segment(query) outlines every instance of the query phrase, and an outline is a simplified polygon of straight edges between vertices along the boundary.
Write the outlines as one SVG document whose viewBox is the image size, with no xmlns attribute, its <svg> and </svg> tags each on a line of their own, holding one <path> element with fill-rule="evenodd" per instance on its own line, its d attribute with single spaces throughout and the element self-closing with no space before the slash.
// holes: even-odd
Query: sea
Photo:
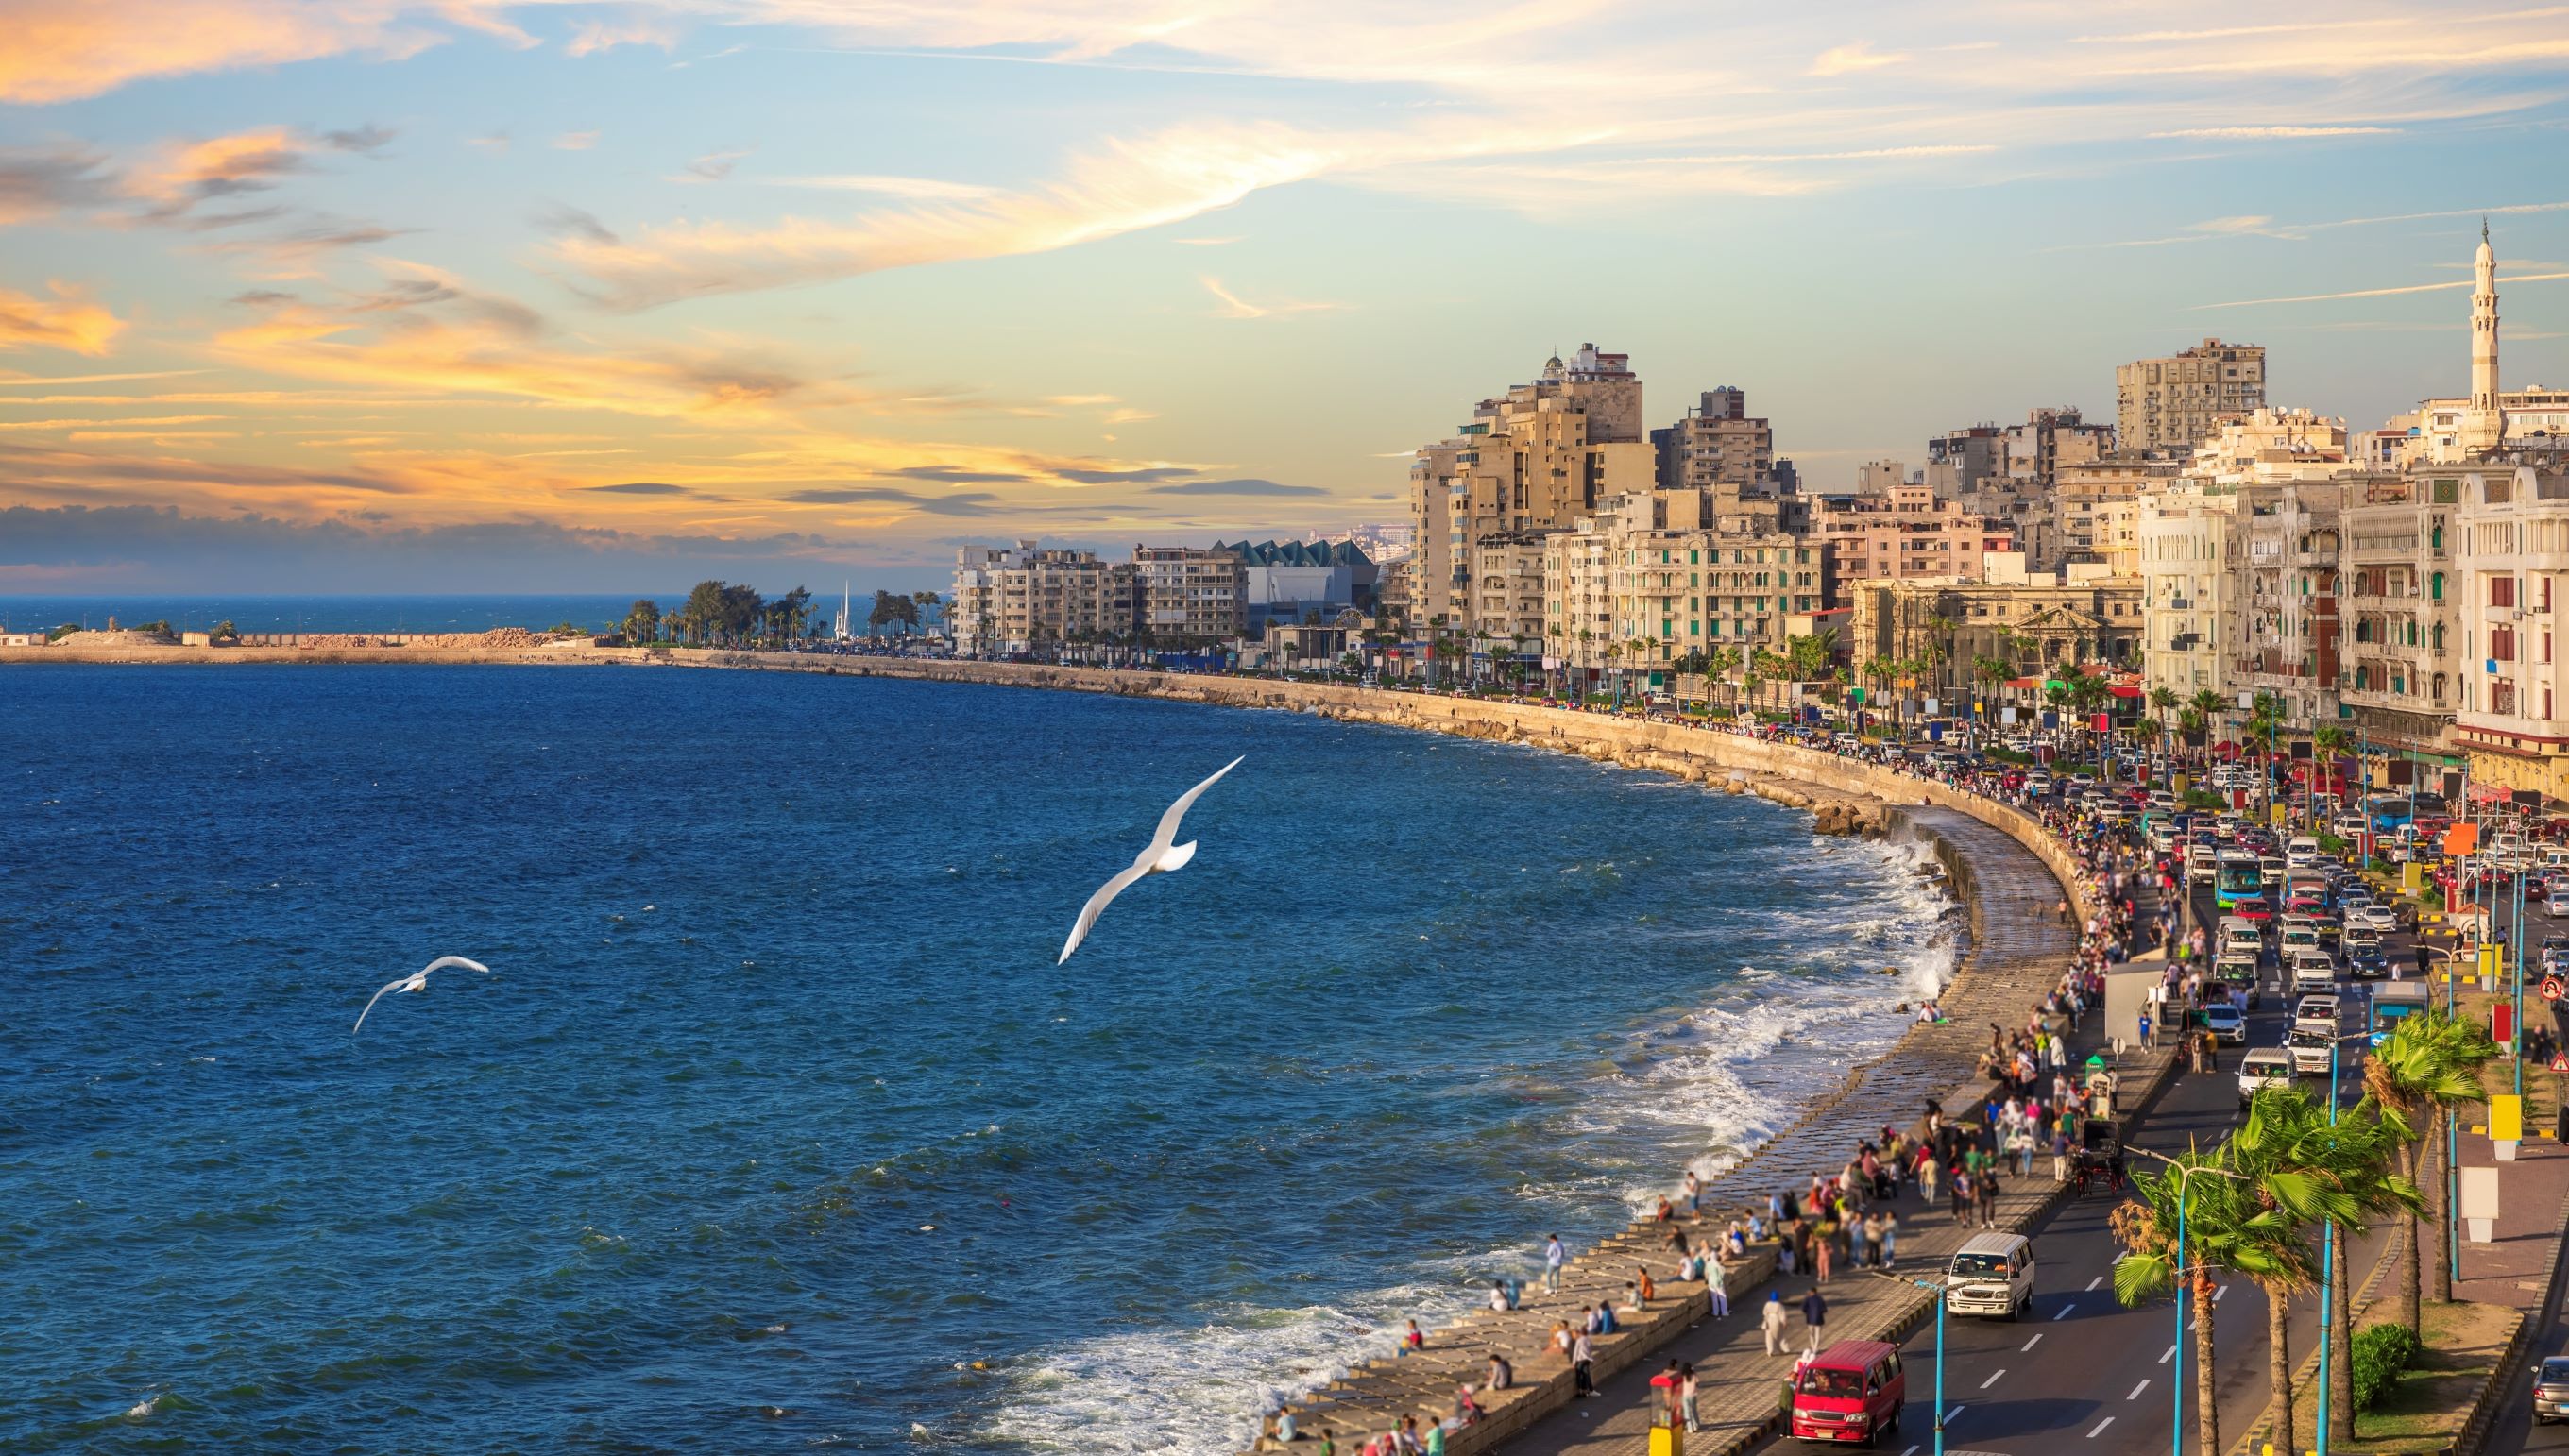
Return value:
<svg viewBox="0 0 2569 1456">
<path fill-rule="evenodd" d="M 1814 839 L 1805 815 L 1576 758 L 1305 716 L 958 684 L 670 667 L 0 667 L 0 1451 L 1234 1452 L 1275 1402 L 1481 1301 L 1492 1278 L 1530 1275 L 1545 1235 L 1594 1240 L 1695 1169 L 1720 1168 L 1901 1031 L 1896 1007 L 1952 973 L 1957 918 L 1926 879 L 1920 846 Z M 1138 851 L 1179 792 L 1242 757 L 1185 818 L 1194 863 L 1126 890 L 1067 963 L 1054 962 L 1079 905 Z M 376 989 L 447 953 L 483 961 L 372 1005 Z"/>
</svg>

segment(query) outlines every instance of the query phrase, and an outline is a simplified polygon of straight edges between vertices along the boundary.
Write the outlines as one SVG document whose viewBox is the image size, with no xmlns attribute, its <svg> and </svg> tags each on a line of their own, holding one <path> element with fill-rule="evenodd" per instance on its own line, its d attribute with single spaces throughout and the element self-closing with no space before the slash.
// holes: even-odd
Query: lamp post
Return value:
<svg viewBox="0 0 2569 1456">
<path fill-rule="evenodd" d="M 2176 1169 L 2179 1185 L 2175 1277 L 2175 1339 L 2172 1375 L 2172 1415 L 2171 1456 L 2182 1456 L 2183 1433 L 2182 1418 L 2184 1399 L 2185 1293 L 2187 1277 L 2184 1258 L 2185 1228 L 2189 1181 L 2194 1174 L 2207 1172 L 2242 1182 L 2254 1182 L 2248 1175 L 2208 1164 L 2184 1164 L 2169 1156 L 2125 1145 L 2125 1151 L 2158 1160 Z"/>
<path fill-rule="evenodd" d="M 1943 1397 L 1944 1356 L 1947 1296 L 1950 1288 L 1950 1281 L 1906 1278 L 1870 1271 L 1875 1277 L 1891 1282 L 1904 1282 L 1935 1291 L 1937 1321 L 1934 1393 L 1935 1405 L 1932 1429 L 1932 1456 L 1944 1456 L 1946 1407 Z"/>
</svg>

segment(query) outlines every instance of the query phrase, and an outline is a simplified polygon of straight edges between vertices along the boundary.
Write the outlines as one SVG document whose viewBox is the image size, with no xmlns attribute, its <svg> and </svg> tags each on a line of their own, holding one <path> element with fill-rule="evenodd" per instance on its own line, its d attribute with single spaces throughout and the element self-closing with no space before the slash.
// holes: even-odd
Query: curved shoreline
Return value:
<svg viewBox="0 0 2569 1456">
<path fill-rule="evenodd" d="M 1969 917 L 1971 939 L 1942 998 L 1951 1024 L 1912 1027 L 1704 1185 L 1707 1217 L 1763 1204 L 1755 1183 L 1790 1185 L 1812 1170 L 1835 1167 L 1855 1141 L 1887 1123 L 1905 1123 L 1924 1095 L 1955 1102 L 1976 1090 L 1977 1025 L 2013 1021 L 2056 979 L 2075 940 L 2050 926 L 2049 900 L 2065 896 L 2085 914 L 2090 909 L 2076 865 L 2028 816 L 1969 793 L 1813 750 L 1701 728 L 1516 703 L 1319 683 L 1007 663 L 682 649 L 662 652 L 581 646 L 512 650 L 116 648 L 87 651 L 0 648 L 0 663 L 44 661 L 157 665 L 251 663 L 394 663 L 456 665 L 668 665 L 813 672 L 1143 696 L 1220 706 L 1268 708 L 1544 748 L 1667 775 L 1833 817 L 1835 830 L 1907 827 L 1929 840 Z M 1305 1429 L 1381 1430 L 1406 1413 L 1433 1413 L 1496 1352 L 1520 1365 L 1519 1385 L 1488 1403 L 1487 1417 L 1448 1438 L 1454 1456 L 1487 1451 L 1572 1403 L 1570 1372 L 1534 1377 L 1544 1334 L 1569 1297 L 1600 1301 L 1622 1287 L 1622 1273 L 1656 1250 L 1656 1226 L 1638 1221 L 1584 1252 L 1566 1272 L 1560 1298 L 1531 1294 L 1519 1311 L 1478 1310 L 1436 1332 L 1426 1356 L 1365 1360 L 1287 1404 Z M 1648 1315 L 1600 1342 L 1595 1374 L 1602 1381 L 1686 1332 L 1710 1311 L 1703 1285 L 1670 1285 Z M 1742 1295 L 1773 1277 L 1776 1253 L 1769 1243 L 1733 1265 L 1726 1287 Z M 2008 1224 L 2029 1223 L 2048 1199 L 2011 1195 Z M 1723 1449 L 1763 1433 L 1743 1426 Z"/>
</svg>

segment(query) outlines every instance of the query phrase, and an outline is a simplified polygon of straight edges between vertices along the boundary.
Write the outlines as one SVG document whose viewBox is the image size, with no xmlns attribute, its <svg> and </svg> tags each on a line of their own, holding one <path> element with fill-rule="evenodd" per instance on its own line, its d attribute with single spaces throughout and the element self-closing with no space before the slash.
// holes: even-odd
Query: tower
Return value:
<svg viewBox="0 0 2569 1456">
<path fill-rule="evenodd" d="M 2459 444 L 2464 451 L 2496 450 L 2503 440 L 2503 416 L 2499 401 L 2498 340 L 2499 319 L 2494 274 L 2494 254 L 2484 217 L 2482 239 L 2475 257 L 2475 277 L 2471 316 L 2472 371 L 2469 410 L 2461 426 Z"/>
</svg>

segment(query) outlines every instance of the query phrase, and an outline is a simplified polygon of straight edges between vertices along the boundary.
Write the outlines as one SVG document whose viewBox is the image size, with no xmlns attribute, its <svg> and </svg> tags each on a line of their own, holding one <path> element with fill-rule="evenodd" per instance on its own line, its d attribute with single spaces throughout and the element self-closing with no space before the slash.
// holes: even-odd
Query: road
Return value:
<svg viewBox="0 0 2569 1456">
<path fill-rule="evenodd" d="M 2028 1456 L 2060 1452 L 2147 1453 L 2169 1450 L 2177 1356 L 2173 1305 L 2163 1300 L 2126 1310 L 2111 1294 L 2111 1268 L 2119 1249 L 2106 1226 L 2115 1199 L 2099 1195 L 2063 1206 L 2035 1235 L 2038 1272 L 2035 1311 L 2022 1324 L 1952 1317 L 1945 1328 L 1946 1448 Z M 2222 1286 L 2215 1305 L 2216 1381 L 2225 1444 L 2263 1414 L 2267 1398 L 2267 1313 L 2261 1289 L 2236 1279 Z M 2223 1073 L 2183 1076 L 2128 1136 L 2132 1145 L 2169 1153 L 2226 1138 L 2238 1122 L 2235 1048 L 2226 1048 Z M 1936 1337 L 1932 1323 L 1906 1343 L 1912 1410 L 1933 1411 Z M 2288 998 L 2270 984 L 2250 1021 L 2249 1046 L 2280 1044 L 2289 1013 Z M 2312 1350 L 2318 1335 L 2317 1298 L 2297 1301 L 2290 1336 L 2296 1361 Z M 2350 1045 L 2340 1076 L 2342 1102 L 2352 1105 L 2361 1090 L 2362 1043 Z M 2387 1233 L 2357 1243 L 2353 1267 L 2358 1283 L 2378 1257 Z M 2192 1445 L 2194 1346 L 2186 1341 L 2187 1445 Z M 1932 1442 L 1930 1421 L 1912 1417 L 1903 1427 Z M 2210 912 L 2209 896 L 2198 897 L 2194 913 Z M 2393 953 L 2408 954 L 2408 937 L 2398 936 Z"/>
</svg>

